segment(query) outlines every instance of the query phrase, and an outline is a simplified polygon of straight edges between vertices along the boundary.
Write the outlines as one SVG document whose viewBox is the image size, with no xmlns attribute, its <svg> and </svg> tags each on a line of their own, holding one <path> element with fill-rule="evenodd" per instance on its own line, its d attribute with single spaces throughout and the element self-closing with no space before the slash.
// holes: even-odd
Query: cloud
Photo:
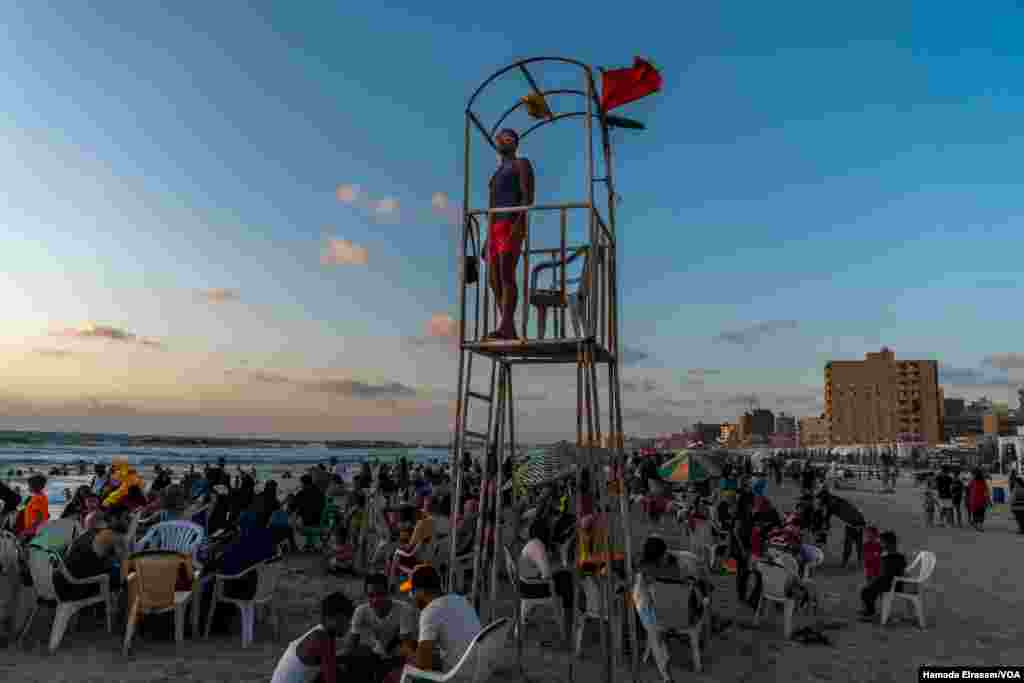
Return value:
<svg viewBox="0 0 1024 683">
<path fill-rule="evenodd" d="M 1024 369 L 1024 353 L 1009 352 L 1011 353 L 1005 353 L 991 354 L 984 359 L 983 364 L 1001 370 L 1005 371 L 1013 369 Z"/>
<path fill-rule="evenodd" d="M 393 214 L 398 211 L 399 203 L 397 199 L 391 198 L 386 198 L 381 200 L 376 201 L 374 205 L 374 211 L 378 214 L 388 215 Z"/>
<path fill-rule="evenodd" d="M 778 320 L 776 321 L 766 321 L 739 330 L 727 331 L 722 332 L 714 338 L 714 342 L 722 342 L 750 347 L 758 343 L 764 338 L 780 331 L 797 328 L 798 324 L 796 320 Z"/>
<path fill-rule="evenodd" d="M 360 186 L 351 184 L 342 184 L 337 187 L 335 192 L 337 200 L 342 202 L 349 203 L 355 202 L 360 197 Z"/>
<path fill-rule="evenodd" d="M 237 289 L 221 288 L 200 289 L 197 294 L 204 301 L 214 304 L 240 300 L 239 293 Z"/>
<path fill-rule="evenodd" d="M 80 356 L 81 354 L 69 350 L 61 349 L 38 349 L 32 352 L 39 356 L 56 359 L 66 359 Z"/>
<path fill-rule="evenodd" d="M 959 368 L 939 363 L 939 383 L 973 386 L 995 384 L 1007 384 L 1009 380 L 1005 377 L 997 377 L 992 373 L 980 368 Z M 998 359 L 994 362 L 1013 362 L 1012 359 Z M 1024 367 L 1024 356 L 1022 356 L 1018 367 Z M 1005 370 L 1010 368 L 990 364 L 991 366 Z M 985 364 L 989 364 L 987 358 Z"/>
<path fill-rule="evenodd" d="M 622 364 L 626 367 L 633 367 L 646 360 L 651 358 L 650 354 L 639 349 L 627 346 L 623 346 L 622 351 Z"/>
<path fill-rule="evenodd" d="M 652 393 L 660 390 L 660 384 L 654 380 L 649 378 L 644 378 L 640 380 L 622 380 L 622 388 L 624 392 L 637 393 Z"/>
<path fill-rule="evenodd" d="M 377 385 L 350 379 L 322 378 L 307 380 L 290 377 L 286 375 L 264 371 L 238 370 L 229 370 L 225 373 L 230 377 L 235 377 L 261 383 L 283 386 L 290 386 L 313 392 L 358 399 L 383 400 L 416 397 L 419 392 L 414 388 L 395 381 Z"/>
<path fill-rule="evenodd" d="M 442 192 L 435 192 L 432 197 L 431 201 L 433 208 L 443 211 L 447 209 L 449 205 L 449 199 L 446 193 Z"/>
<path fill-rule="evenodd" d="M 68 337 L 78 339 L 97 339 L 138 345 L 156 349 L 161 349 L 165 348 L 162 342 L 153 338 L 141 337 L 125 329 L 112 326 L 89 323 L 76 328 L 66 328 L 54 333 L 57 336 Z"/>
<path fill-rule="evenodd" d="M 443 192 L 435 192 L 432 197 L 431 202 L 432 209 L 435 214 L 443 218 L 447 224 L 455 226 L 461 225 L 462 217 L 462 210 L 461 205 L 452 204 L 447 194 Z"/>
<path fill-rule="evenodd" d="M 345 239 L 331 238 L 326 243 L 321 254 L 321 265 L 366 265 L 368 261 L 368 250 Z"/>
<path fill-rule="evenodd" d="M 450 316 L 446 314 L 433 314 L 427 323 L 427 337 L 453 338 L 458 336 L 458 323 Z"/>
</svg>

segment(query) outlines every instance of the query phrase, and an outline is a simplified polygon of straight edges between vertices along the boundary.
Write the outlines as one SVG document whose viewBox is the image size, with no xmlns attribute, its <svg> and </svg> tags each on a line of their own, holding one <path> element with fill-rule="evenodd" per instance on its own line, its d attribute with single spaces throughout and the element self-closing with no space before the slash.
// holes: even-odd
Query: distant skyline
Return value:
<svg viewBox="0 0 1024 683">
<path fill-rule="evenodd" d="M 559 54 L 607 67 L 628 65 L 636 55 L 649 57 L 664 73 L 664 92 L 622 109 L 649 129 L 615 132 L 624 342 L 623 405 L 628 433 L 672 432 L 691 422 L 734 420 L 753 395 L 763 407 L 801 417 L 822 412 L 824 363 L 890 347 L 899 358 L 938 359 L 946 397 L 988 397 L 1015 406 L 1024 364 L 1015 342 L 1024 327 L 1013 315 L 1024 243 L 1021 155 L 1024 97 L 1012 90 L 1024 61 L 1022 13 L 1011 3 L 994 1 L 982 12 L 902 2 L 786 7 L 727 2 L 610 15 L 579 3 L 519 3 L 516 12 L 437 5 L 413 10 L 386 1 L 356 8 L 325 1 L 257 5 L 227 0 L 209 5 L 19 3 L 6 12 L 0 44 L 0 129 L 5 187 L 0 203 L 4 328 L 0 336 L 0 429 L 340 438 L 448 439 L 456 378 L 454 241 L 461 194 L 462 111 L 471 92 L 490 73 L 522 56 Z M 519 427 L 524 439 L 553 440 L 574 434 L 574 375 L 545 367 L 517 373 Z M 574 200 L 572 126 L 523 145 L 538 170 L 538 201 Z M 500 91 L 511 100 L 528 92 L 516 82 Z M 545 87 L 560 85 L 558 74 L 538 73 Z"/>
</svg>

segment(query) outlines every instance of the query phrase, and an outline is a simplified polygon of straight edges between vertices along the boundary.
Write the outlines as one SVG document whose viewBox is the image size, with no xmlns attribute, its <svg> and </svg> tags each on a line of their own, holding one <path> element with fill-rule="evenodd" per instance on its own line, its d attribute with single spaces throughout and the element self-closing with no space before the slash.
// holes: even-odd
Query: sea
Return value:
<svg viewBox="0 0 1024 683">
<path fill-rule="evenodd" d="M 48 476 L 47 493 L 51 504 L 64 504 L 64 488 L 72 488 L 91 479 L 91 466 L 86 477 L 79 476 L 76 465 L 83 462 L 89 465 L 97 463 L 109 464 L 115 457 L 140 467 L 152 466 L 156 464 L 178 466 L 214 464 L 221 457 L 230 467 L 236 463 L 256 466 L 258 472 L 273 464 L 294 464 L 298 466 L 325 463 L 332 457 L 353 468 L 366 461 L 392 463 L 403 457 L 415 464 L 446 464 L 450 457 L 449 449 L 413 446 L 381 448 L 331 447 L 323 443 L 295 444 L 263 442 L 259 445 L 205 445 L 199 446 L 177 445 L 139 445 L 140 437 L 114 434 L 88 434 L 0 431 L 0 480 L 9 480 L 16 477 L 16 466 L 23 471 L 28 465 Z M 70 476 L 49 476 L 50 467 L 69 465 Z M 167 441 L 182 441 L 171 436 Z"/>
</svg>

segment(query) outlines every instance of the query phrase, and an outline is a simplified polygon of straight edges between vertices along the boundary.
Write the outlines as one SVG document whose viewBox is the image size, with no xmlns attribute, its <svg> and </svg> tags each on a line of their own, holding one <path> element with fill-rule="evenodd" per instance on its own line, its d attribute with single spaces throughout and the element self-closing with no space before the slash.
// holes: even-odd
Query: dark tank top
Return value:
<svg viewBox="0 0 1024 683">
<path fill-rule="evenodd" d="M 517 160 L 503 160 L 492 178 L 493 206 L 497 208 L 522 206 L 523 202 L 522 189 L 520 183 L 519 173 Z"/>
</svg>

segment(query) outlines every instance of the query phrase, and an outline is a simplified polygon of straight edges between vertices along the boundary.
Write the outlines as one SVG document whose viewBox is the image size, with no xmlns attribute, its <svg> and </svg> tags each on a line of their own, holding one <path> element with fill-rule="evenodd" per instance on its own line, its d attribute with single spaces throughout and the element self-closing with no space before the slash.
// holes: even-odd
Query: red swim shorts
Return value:
<svg viewBox="0 0 1024 683">
<path fill-rule="evenodd" d="M 487 245 L 487 262 L 493 263 L 498 254 L 519 254 L 522 246 L 522 239 L 512 236 L 517 219 L 495 219 L 491 225 Z"/>
</svg>

